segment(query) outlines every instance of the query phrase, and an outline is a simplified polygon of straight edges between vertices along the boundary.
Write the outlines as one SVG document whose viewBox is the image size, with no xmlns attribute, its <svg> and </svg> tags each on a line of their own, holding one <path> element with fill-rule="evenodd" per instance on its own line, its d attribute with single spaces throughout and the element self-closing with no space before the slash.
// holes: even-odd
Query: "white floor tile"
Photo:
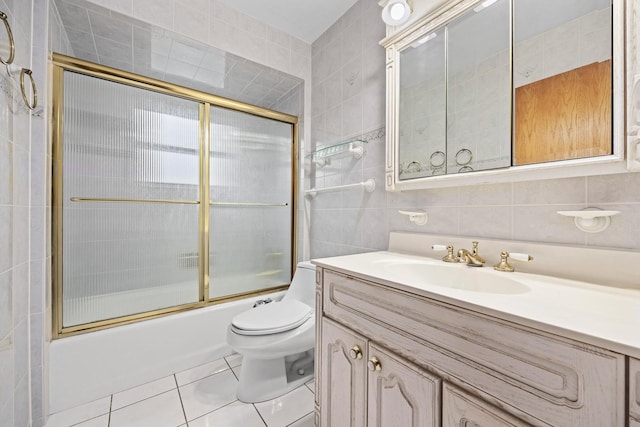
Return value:
<svg viewBox="0 0 640 427">
<path fill-rule="evenodd" d="M 186 422 L 177 390 L 172 390 L 134 404 L 112 412 L 111 415 L 110 427 L 175 427 Z"/>
<path fill-rule="evenodd" d="M 287 427 L 315 427 L 315 423 L 314 414 L 313 412 L 303 417 L 290 425 Z"/>
<path fill-rule="evenodd" d="M 113 394 L 112 406 L 112 410 L 116 410 L 137 402 L 141 401 L 176 388 L 176 383 L 173 375 L 166 377 L 119 393 Z"/>
<path fill-rule="evenodd" d="M 108 427 L 109 425 L 109 414 L 106 414 L 99 417 L 94 418 L 90 420 L 74 425 L 74 427 Z"/>
<path fill-rule="evenodd" d="M 220 359 L 182 372 L 176 374 L 176 378 L 179 386 L 185 385 L 192 382 L 223 371 L 229 369 L 229 367 L 224 359 Z"/>
<path fill-rule="evenodd" d="M 314 397 L 310 390 L 305 386 L 301 386 L 289 393 L 273 400 L 254 404 L 266 422 L 268 426 L 286 426 L 301 418 L 314 410 Z"/>
<path fill-rule="evenodd" d="M 109 413 L 111 402 L 111 396 L 109 396 L 80 406 L 56 413 L 50 416 L 48 421 L 45 427 L 66 427 Z"/>
<path fill-rule="evenodd" d="M 237 401 L 197 419 L 189 422 L 189 427 L 265 427 L 264 423 L 253 405 L 244 403 Z"/>
<path fill-rule="evenodd" d="M 180 387 L 180 393 L 188 421 L 192 420 L 237 400 L 236 395 L 237 381 L 230 369 L 222 372 Z"/>
<path fill-rule="evenodd" d="M 238 380 L 239 380 L 240 376 L 241 368 L 243 367 L 239 366 L 235 366 L 237 367 L 232 368 L 232 370 Z"/>
<path fill-rule="evenodd" d="M 313 393 L 315 393 L 315 382 L 316 381 L 312 380 L 304 384 L 310 389 L 310 391 Z"/>
<path fill-rule="evenodd" d="M 225 359 L 229 364 L 230 367 L 233 368 L 237 366 L 241 365 L 243 356 L 240 354 L 236 353 L 229 356 L 225 357 Z"/>
</svg>

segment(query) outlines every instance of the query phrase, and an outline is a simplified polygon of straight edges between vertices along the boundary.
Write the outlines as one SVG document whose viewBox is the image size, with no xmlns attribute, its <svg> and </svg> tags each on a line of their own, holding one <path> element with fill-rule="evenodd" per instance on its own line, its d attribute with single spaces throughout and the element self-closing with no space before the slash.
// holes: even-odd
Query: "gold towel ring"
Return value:
<svg viewBox="0 0 640 427">
<path fill-rule="evenodd" d="M 35 81 L 32 75 L 32 71 L 29 69 L 22 68 L 20 75 L 20 85 L 23 99 L 25 103 L 30 110 L 34 110 L 37 105 L 37 90 Z M 25 88 L 25 75 L 28 75 L 30 80 L 33 93 L 33 103 L 28 100 Z"/>
<path fill-rule="evenodd" d="M 0 12 L 0 19 L 2 19 L 4 23 L 9 40 L 9 55 L 7 59 L 0 58 L 0 63 L 7 65 L 11 64 L 13 62 L 15 55 L 15 44 L 11 28 L 9 24 L 7 15 L 3 12 Z"/>
</svg>

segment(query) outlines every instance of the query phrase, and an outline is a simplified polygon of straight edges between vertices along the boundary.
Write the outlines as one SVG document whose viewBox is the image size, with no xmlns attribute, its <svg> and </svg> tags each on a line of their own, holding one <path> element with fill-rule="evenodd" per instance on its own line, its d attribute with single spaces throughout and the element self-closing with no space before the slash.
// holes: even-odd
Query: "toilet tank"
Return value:
<svg viewBox="0 0 640 427">
<path fill-rule="evenodd" d="M 298 262 L 290 287 L 283 298 L 283 300 L 292 299 L 298 300 L 308 305 L 315 310 L 315 266 L 308 261 Z"/>
</svg>

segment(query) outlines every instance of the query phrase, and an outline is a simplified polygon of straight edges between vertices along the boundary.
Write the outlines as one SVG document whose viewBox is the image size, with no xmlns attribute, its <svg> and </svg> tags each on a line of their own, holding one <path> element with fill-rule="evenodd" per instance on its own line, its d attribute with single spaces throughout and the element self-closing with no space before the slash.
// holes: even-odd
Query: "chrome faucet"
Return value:
<svg viewBox="0 0 640 427">
<path fill-rule="evenodd" d="M 472 242 L 473 246 L 472 252 L 465 249 L 460 249 L 457 254 L 460 262 L 466 262 L 470 266 L 482 267 L 486 262 L 486 260 L 478 254 L 478 241 Z"/>
</svg>

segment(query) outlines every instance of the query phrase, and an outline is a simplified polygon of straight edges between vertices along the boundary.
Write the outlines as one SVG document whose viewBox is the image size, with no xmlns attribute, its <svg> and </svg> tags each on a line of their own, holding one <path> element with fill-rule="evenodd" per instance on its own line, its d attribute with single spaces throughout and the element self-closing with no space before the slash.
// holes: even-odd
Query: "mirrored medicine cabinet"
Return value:
<svg viewBox="0 0 640 427">
<path fill-rule="evenodd" d="M 457 0 L 441 2 L 440 6 L 397 31 L 389 31 L 381 43 L 387 50 L 387 130 L 386 189 L 391 191 L 484 183 L 623 172 L 628 169 L 625 160 L 625 52 L 628 42 L 625 33 L 625 0 Z"/>
</svg>

